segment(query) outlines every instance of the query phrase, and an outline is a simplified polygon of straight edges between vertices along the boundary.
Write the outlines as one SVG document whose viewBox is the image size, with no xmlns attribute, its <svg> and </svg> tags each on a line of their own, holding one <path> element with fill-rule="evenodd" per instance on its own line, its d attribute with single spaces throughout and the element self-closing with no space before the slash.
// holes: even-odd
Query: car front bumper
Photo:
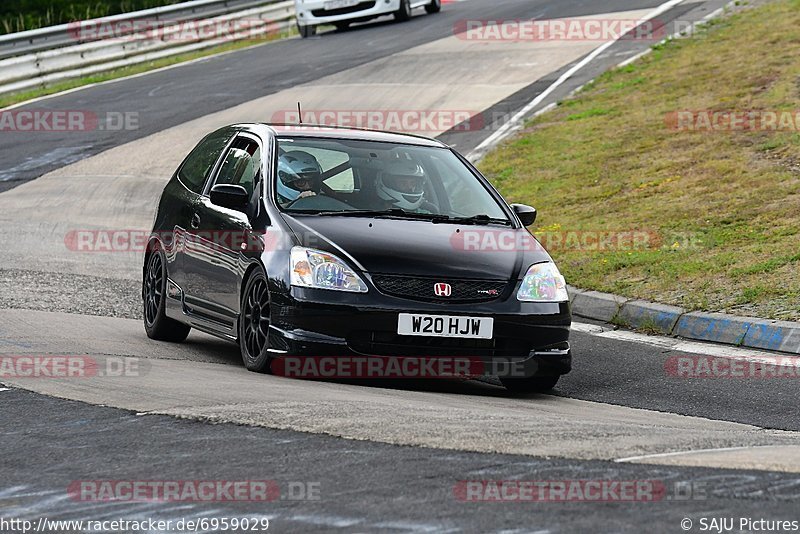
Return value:
<svg viewBox="0 0 800 534">
<path fill-rule="evenodd" d="M 289 294 L 272 300 L 270 334 L 270 347 L 274 357 L 360 357 L 431 358 L 465 358 L 482 363 L 486 373 L 495 376 L 523 377 L 567 374 L 571 369 L 571 352 L 569 342 L 571 315 L 569 303 L 521 303 L 514 297 L 507 300 L 475 304 L 448 304 L 421 302 L 387 296 L 373 291 L 367 294 L 345 294 L 327 291 L 292 288 Z M 413 313 L 435 315 L 454 315 L 494 318 L 494 334 L 491 340 L 466 339 L 445 337 L 402 336 L 397 334 L 399 313 Z"/>
<path fill-rule="evenodd" d="M 363 1 L 354 7 L 327 11 L 324 6 L 326 2 L 322 0 L 304 0 L 296 4 L 298 25 L 307 26 L 351 20 L 365 20 L 393 13 L 399 9 L 400 0 L 373 0 Z"/>
</svg>

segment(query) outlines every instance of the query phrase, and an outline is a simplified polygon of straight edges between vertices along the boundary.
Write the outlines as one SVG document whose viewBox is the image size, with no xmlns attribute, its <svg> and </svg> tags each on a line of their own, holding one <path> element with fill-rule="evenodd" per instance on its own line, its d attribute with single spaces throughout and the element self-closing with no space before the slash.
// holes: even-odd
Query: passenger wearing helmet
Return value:
<svg viewBox="0 0 800 534">
<path fill-rule="evenodd" d="M 277 191 L 281 204 L 285 206 L 299 199 L 316 195 L 320 191 L 322 180 L 322 169 L 319 163 L 313 155 L 304 151 L 296 150 L 283 153 L 279 156 L 278 169 Z"/>
<path fill-rule="evenodd" d="M 389 203 L 394 207 L 410 211 L 419 209 L 423 204 L 425 173 L 422 167 L 414 161 L 409 159 L 397 159 L 386 163 L 385 167 L 378 174 L 376 186 L 378 196 Z"/>
</svg>

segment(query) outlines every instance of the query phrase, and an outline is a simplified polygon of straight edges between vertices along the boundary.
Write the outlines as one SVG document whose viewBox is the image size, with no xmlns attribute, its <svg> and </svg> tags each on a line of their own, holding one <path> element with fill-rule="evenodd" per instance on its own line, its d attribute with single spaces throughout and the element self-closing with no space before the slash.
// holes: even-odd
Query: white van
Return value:
<svg viewBox="0 0 800 534">
<path fill-rule="evenodd" d="M 410 19 L 412 8 L 424 7 L 427 12 L 432 14 L 441 11 L 441 0 L 295 0 L 297 26 L 301 36 L 305 38 L 315 34 L 317 26 L 321 24 L 332 24 L 341 30 L 347 28 L 350 23 L 364 21 L 384 15 L 393 14 L 396 20 L 403 21 Z"/>
</svg>

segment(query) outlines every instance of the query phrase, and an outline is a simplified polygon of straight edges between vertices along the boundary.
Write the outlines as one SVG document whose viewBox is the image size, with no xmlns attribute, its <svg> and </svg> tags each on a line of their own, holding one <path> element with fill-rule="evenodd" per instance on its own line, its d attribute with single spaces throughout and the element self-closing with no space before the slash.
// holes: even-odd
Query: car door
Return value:
<svg viewBox="0 0 800 534">
<path fill-rule="evenodd" d="M 186 261 L 186 243 L 187 233 L 191 230 L 196 204 L 203 193 L 207 182 L 226 148 L 236 135 L 236 128 L 226 127 L 211 133 L 198 143 L 181 164 L 176 173 L 177 179 L 170 182 L 165 191 L 166 200 L 162 199 L 165 222 L 162 227 L 167 233 L 162 236 L 166 252 L 170 277 L 185 293 L 186 283 L 185 265 Z"/>
<path fill-rule="evenodd" d="M 186 290 L 186 302 L 190 312 L 217 323 L 232 334 L 239 307 L 239 286 L 244 270 L 248 264 L 245 254 L 249 245 L 252 228 L 249 213 L 215 205 L 210 198 L 210 190 L 217 184 L 240 185 L 246 189 L 250 197 L 250 205 L 245 211 L 252 212 L 251 208 L 256 203 L 258 187 L 261 181 L 262 153 L 260 141 L 252 136 L 240 133 L 226 149 L 216 172 L 207 183 L 203 194 L 196 199 L 193 212 L 194 223 L 190 233 L 185 260 Z"/>
</svg>

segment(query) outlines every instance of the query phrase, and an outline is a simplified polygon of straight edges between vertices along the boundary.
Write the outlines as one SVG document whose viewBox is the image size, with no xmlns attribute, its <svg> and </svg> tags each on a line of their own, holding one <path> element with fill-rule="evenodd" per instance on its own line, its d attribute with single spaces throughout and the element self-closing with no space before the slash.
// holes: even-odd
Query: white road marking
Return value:
<svg viewBox="0 0 800 534">
<path fill-rule="evenodd" d="M 651 53 L 652 49 L 648 47 L 648 49 L 634 55 L 618 64 L 615 68 L 621 68 L 625 67 L 630 64 L 635 62 L 645 56 Z"/>
<path fill-rule="evenodd" d="M 769 447 L 775 447 L 768 445 L 763 446 L 749 446 L 720 448 L 715 448 L 692 450 L 652 454 L 615 459 L 614 462 L 618 463 L 633 462 L 639 461 L 644 459 L 672 457 L 677 456 L 695 454 L 713 453 L 740 450 L 746 450 Z"/>
<path fill-rule="evenodd" d="M 721 14 L 730 6 L 737 3 L 739 1 L 737 0 L 732 0 L 730 3 L 710 13 L 704 17 L 703 18 L 704 21 L 707 21 L 711 19 L 716 17 Z"/>
<path fill-rule="evenodd" d="M 689 31 L 693 34 L 696 30 L 698 26 L 718 16 L 731 6 L 737 3 L 739 0 L 733 0 L 721 8 L 720 8 L 708 14 L 700 21 L 692 23 Z M 652 52 L 653 48 L 651 47 L 623 61 L 616 66 L 616 68 L 623 68 L 649 54 Z M 674 33 L 660 42 L 663 43 L 681 37 L 686 32 L 686 28 L 684 30 Z"/>
<path fill-rule="evenodd" d="M 584 67 L 593 61 L 620 39 L 618 38 L 607 42 L 597 48 L 582 60 L 567 71 L 552 84 L 512 117 L 511 119 L 485 140 L 469 154 L 468 159 L 473 162 L 480 158 L 492 147 L 507 137 L 516 130 L 527 115 L 556 89 L 563 84 Z M 685 1 L 683 0 L 670 0 L 652 11 L 638 21 L 639 25 L 650 20 Z"/>
<path fill-rule="evenodd" d="M 0 388 L 0 392 L 11 391 L 11 388 Z"/>
<path fill-rule="evenodd" d="M 749 361 L 774 365 L 796 361 L 798 356 L 774 353 L 753 349 L 745 349 L 733 346 L 718 344 L 689 341 L 665 336 L 653 336 L 625 330 L 614 330 L 608 327 L 585 323 L 572 322 L 572 330 L 594 336 L 659 347 L 674 351 L 715 357 Z"/>
</svg>

